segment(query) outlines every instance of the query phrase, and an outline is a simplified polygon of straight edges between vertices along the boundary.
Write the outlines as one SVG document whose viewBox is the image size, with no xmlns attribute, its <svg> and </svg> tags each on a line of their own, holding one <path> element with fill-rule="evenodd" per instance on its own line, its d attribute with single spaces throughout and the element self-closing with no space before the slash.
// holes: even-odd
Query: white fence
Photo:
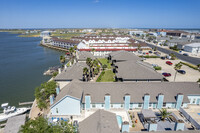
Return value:
<svg viewBox="0 0 200 133">
<path fill-rule="evenodd" d="M 186 111 L 182 108 L 181 107 L 179 111 L 182 112 L 182 113 L 188 121 L 190 121 L 199 131 L 200 129 L 200 124 L 197 123 Z"/>
</svg>

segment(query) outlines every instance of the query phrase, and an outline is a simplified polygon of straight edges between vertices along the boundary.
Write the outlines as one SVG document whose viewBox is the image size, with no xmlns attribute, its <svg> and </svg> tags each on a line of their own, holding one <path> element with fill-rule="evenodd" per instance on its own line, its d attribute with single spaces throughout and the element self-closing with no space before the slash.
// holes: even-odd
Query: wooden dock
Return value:
<svg viewBox="0 0 200 133">
<path fill-rule="evenodd" d="M 33 104 L 33 101 L 29 102 L 22 102 L 20 103 L 19 101 L 19 105 L 28 105 Z"/>
<path fill-rule="evenodd" d="M 40 45 L 46 47 L 54 49 L 61 51 L 68 52 L 68 49 L 58 47 L 46 44 L 40 43 Z"/>
</svg>

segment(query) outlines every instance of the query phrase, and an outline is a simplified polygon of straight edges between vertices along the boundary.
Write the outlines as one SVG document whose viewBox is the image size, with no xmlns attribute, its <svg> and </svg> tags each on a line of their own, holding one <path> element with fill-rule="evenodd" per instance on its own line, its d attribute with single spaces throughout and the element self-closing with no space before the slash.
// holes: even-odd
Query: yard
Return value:
<svg viewBox="0 0 200 133">
<path fill-rule="evenodd" d="M 106 58 L 98 58 L 98 59 L 102 65 L 102 66 L 105 65 L 106 65 L 108 69 L 111 69 L 111 62 L 110 64 Z"/>
<path fill-rule="evenodd" d="M 113 72 L 111 71 L 113 70 L 106 70 L 102 72 L 96 81 L 97 82 L 114 82 L 115 81 L 114 76 L 115 76 Z"/>
</svg>

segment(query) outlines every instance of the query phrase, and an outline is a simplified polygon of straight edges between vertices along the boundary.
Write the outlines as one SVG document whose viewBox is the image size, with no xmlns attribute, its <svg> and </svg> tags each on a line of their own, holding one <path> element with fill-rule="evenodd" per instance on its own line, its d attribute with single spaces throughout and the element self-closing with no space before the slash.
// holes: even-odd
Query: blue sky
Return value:
<svg viewBox="0 0 200 133">
<path fill-rule="evenodd" d="M 0 28 L 200 28 L 200 0 L 0 0 Z"/>
</svg>

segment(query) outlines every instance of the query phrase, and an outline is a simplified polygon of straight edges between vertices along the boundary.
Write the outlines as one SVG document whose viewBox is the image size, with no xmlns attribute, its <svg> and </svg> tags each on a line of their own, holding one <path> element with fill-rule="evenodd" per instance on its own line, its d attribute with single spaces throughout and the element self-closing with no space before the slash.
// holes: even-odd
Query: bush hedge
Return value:
<svg viewBox="0 0 200 133">
<path fill-rule="evenodd" d="M 150 56 L 146 55 L 148 56 L 140 56 L 138 57 L 149 58 L 161 58 L 158 56 Z"/>
<path fill-rule="evenodd" d="M 161 70 L 163 69 L 159 66 L 155 66 L 154 69 L 157 70 Z"/>
<path fill-rule="evenodd" d="M 197 66 L 187 63 L 183 62 L 179 62 L 182 64 L 187 66 L 196 70 L 199 70 L 200 71 Z"/>
</svg>

